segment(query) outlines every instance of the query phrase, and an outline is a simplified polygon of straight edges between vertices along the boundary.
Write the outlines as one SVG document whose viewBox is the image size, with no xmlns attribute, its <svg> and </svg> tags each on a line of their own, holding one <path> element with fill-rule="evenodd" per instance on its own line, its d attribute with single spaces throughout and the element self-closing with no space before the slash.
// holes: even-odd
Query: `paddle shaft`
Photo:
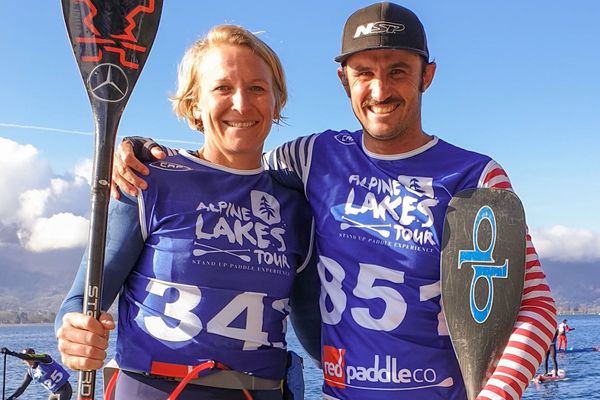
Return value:
<svg viewBox="0 0 600 400">
<path fill-rule="evenodd" d="M 106 234 L 108 218 L 108 207 L 110 199 L 110 184 L 114 146 L 120 114 L 102 112 L 103 108 L 94 107 L 94 115 L 96 123 L 94 159 L 92 176 L 90 230 L 88 246 L 88 252 L 83 311 L 87 315 L 99 319 L 101 313 L 103 276 Z M 95 391 L 96 371 L 80 371 L 78 382 L 78 399 L 93 399 Z"/>
<path fill-rule="evenodd" d="M 7 355 L 5 352 L 4 356 L 3 369 L 3 383 L 2 396 L 2 400 L 5 400 L 5 392 L 6 374 L 6 359 Z"/>
</svg>

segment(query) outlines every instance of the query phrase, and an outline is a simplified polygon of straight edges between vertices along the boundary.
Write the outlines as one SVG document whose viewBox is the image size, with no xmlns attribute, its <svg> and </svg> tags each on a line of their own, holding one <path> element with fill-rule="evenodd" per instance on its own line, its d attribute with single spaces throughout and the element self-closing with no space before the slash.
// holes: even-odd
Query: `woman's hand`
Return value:
<svg viewBox="0 0 600 400">
<path fill-rule="evenodd" d="M 57 330 L 58 348 L 61 354 L 62 364 L 74 370 L 96 370 L 101 368 L 107 356 L 106 350 L 108 347 L 109 332 L 115 328 L 115 323 L 112 316 L 106 312 L 102 312 L 99 321 L 85 314 L 73 312 L 64 315 L 62 327 Z"/>
</svg>

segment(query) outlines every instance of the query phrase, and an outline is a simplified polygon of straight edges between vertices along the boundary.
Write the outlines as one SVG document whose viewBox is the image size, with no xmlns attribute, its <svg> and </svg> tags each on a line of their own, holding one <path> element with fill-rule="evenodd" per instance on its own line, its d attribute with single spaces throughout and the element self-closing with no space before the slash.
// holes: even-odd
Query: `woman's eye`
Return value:
<svg viewBox="0 0 600 400">
<path fill-rule="evenodd" d="M 251 91 L 256 92 L 264 92 L 265 90 L 266 89 L 261 86 L 252 86 L 251 89 Z"/>
</svg>

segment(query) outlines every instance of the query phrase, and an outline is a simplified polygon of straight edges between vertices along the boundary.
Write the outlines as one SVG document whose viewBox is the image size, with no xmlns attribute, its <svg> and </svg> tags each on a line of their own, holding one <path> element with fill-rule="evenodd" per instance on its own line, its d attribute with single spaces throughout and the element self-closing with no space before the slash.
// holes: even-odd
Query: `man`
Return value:
<svg viewBox="0 0 600 400">
<path fill-rule="evenodd" d="M 421 98 L 433 81 L 437 64 L 430 62 L 425 31 L 417 16 L 408 9 L 392 3 L 377 3 L 357 11 L 349 17 L 344 28 L 338 75 L 363 130 L 355 132 L 329 131 L 297 139 L 265 155 L 265 161 L 276 177 L 290 186 L 304 190 L 315 217 L 319 277 L 321 282 L 320 309 L 322 319 L 321 356 L 324 379 L 323 393 L 325 399 L 466 399 L 466 393 L 440 305 L 440 281 L 439 268 L 443 222 L 448 203 L 454 194 L 464 189 L 490 187 L 513 190 L 504 170 L 489 157 L 455 147 L 423 131 L 421 120 Z M 529 234 L 527 240 L 526 279 L 517 322 L 503 355 L 478 398 L 483 399 L 519 399 L 540 364 L 554 333 L 555 307 Z M 116 181 L 122 189 L 133 192 L 135 185 L 145 187 L 145 183 L 131 170 L 145 174 L 148 170 L 132 157 L 132 146 L 125 144 L 115 158 Z M 161 158 L 161 149 L 155 147 L 151 153 Z M 152 141 L 143 145 L 151 149 Z"/>
<path fill-rule="evenodd" d="M 46 354 L 35 354 L 34 349 L 28 348 L 24 349 L 21 353 L 12 352 L 6 348 L 1 348 L 0 353 L 10 355 L 19 358 L 28 366 L 23 382 L 7 400 L 11 400 L 16 399 L 23 394 L 32 381 L 40 384 L 50 392 L 48 400 L 70 400 L 72 395 L 72 387 L 68 381 L 69 377 L 69 373 L 59 364 L 52 359 L 50 355 Z"/>
<path fill-rule="evenodd" d="M 558 348 L 559 352 L 562 348 L 565 352 L 567 349 L 567 332 L 568 332 L 575 329 L 576 328 L 571 328 L 567 323 L 567 319 L 563 319 L 561 323 L 558 326 Z"/>
</svg>

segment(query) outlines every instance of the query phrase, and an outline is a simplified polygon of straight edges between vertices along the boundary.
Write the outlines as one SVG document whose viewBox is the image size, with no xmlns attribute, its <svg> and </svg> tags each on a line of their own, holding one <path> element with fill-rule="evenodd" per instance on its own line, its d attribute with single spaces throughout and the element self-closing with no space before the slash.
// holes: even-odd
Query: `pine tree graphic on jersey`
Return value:
<svg viewBox="0 0 600 400">
<path fill-rule="evenodd" d="M 275 217 L 275 211 L 271 206 L 265 196 L 262 196 L 261 198 L 259 211 L 263 214 L 267 214 L 267 219 L 271 219 Z"/>
<path fill-rule="evenodd" d="M 410 181 L 410 188 L 417 192 L 422 193 L 423 193 L 423 190 L 422 190 L 419 182 L 416 178 L 412 178 Z"/>
</svg>

